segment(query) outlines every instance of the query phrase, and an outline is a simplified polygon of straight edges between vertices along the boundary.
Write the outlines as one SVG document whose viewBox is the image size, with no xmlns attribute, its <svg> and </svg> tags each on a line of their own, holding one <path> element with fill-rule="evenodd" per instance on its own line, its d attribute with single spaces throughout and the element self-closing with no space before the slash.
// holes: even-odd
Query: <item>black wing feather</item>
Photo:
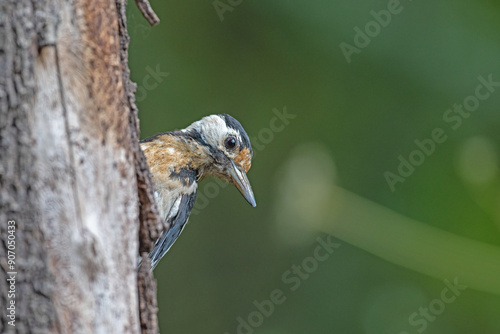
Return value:
<svg viewBox="0 0 500 334">
<path fill-rule="evenodd" d="M 179 236 L 187 222 L 196 198 L 196 191 L 191 194 L 185 194 L 181 196 L 181 200 L 177 214 L 172 217 L 166 217 L 170 227 L 157 241 L 149 256 L 151 260 L 151 270 L 153 270 L 159 262 L 161 258 L 165 255 Z"/>
</svg>

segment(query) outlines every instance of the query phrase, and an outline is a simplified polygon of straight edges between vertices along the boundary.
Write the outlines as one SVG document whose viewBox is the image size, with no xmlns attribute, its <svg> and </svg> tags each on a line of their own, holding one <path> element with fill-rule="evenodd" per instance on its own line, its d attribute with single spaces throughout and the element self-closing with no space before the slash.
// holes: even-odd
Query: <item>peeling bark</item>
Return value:
<svg viewBox="0 0 500 334">
<path fill-rule="evenodd" d="M 15 300 L 15 328 L 3 314 L 0 323 L 0 332 L 39 333 L 158 333 L 156 314 L 156 286 L 151 271 L 136 273 L 138 251 L 148 252 L 162 228 L 154 202 L 148 168 L 138 142 L 138 128 L 137 109 L 134 101 L 135 85 L 130 82 L 127 55 L 129 38 L 126 30 L 125 1 L 73 0 L 0 0 L 0 175 L 0 306 Z M 8 261 L 8 221 L 15 221 L 15 265 L 13 270 Z M 11 286 L 7 279 L 12 271 L 16 273 L 14 300 L 5 294 Z"/>
</svg>

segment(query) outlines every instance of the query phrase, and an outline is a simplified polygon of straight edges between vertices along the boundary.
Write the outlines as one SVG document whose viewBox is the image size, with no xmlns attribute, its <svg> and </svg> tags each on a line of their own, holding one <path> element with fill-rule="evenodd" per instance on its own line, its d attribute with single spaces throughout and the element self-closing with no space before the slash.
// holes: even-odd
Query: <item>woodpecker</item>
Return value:
<svg viewBox="0 0 500 334">
<path fill-rule="evenodd" d="M 186 224 L 195 201 L 198 182 L 209 176 L 214 176 L 233 184 L 254 208 L 256 204 L 251 186 L 246 174 L 250 168 L 253 152 L 249 138 L 242 126 L 236 119 L 226 114 L 219 114 L 207 116 L 193 123 L 185 129 L 162 133 L 141 140 L 140 145 L 145 155 L 153 177 L 154 194 L 161 218 L 167 223 L 169 229 L 160 236 L 149 256 L 151 260 L 151 271 L 155 268 L 159 261 L 168 251 L 179 236 Z"/>
</svg>

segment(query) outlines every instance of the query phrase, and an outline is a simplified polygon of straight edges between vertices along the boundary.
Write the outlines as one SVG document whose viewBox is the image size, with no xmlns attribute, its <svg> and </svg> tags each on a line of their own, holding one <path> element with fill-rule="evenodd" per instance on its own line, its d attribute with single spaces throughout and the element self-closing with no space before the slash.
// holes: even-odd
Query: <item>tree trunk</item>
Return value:
<svg viewBox="0 0 500 334">
<path fill-rule="evenodd" d="M 138 275 L 136 270 L 138 250 L 148 252 L 161 229 L 153 199 L 147 165 L 138 144 L 137 110 L 134 103 L 135 84 L 130 83 L 127 59 L 128 39 L 125 16 L 125 0 L 110 1 L 96 0 L 0 0 L 0 245 L 0 301 L 1 309 L 0 332 L 41 333 L 154 333 L 158 331 L 156 315 L 156 287 L 150 270 L 142 270 Z"/>
</svg>

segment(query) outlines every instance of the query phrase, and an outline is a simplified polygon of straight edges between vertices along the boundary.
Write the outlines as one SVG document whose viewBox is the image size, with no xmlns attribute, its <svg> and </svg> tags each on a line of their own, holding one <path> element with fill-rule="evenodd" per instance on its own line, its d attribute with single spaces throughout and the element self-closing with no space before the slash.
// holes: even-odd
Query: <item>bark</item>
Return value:
<svg viewBox="0 0 500 334">
<path fill-rule="evenodd" d="M 136 272 L 138 250 L 148 252 L 162 227 L 154 204 L 148 168 L 138 144 L 138 128 L 137 109 L 134 102 L 135 85 L 130 82 L 127 59 L 128 39 L 125 14 L 125 1 L 79 0 L 0 0 L 0 278 L 1 332 L 42 333 L 156 333 L 158 329 L 156 315 L 156 286 L 150 270 Z M 4 308 L 15 302 L 15 327 L 10 324 Z"/>
</svg>

